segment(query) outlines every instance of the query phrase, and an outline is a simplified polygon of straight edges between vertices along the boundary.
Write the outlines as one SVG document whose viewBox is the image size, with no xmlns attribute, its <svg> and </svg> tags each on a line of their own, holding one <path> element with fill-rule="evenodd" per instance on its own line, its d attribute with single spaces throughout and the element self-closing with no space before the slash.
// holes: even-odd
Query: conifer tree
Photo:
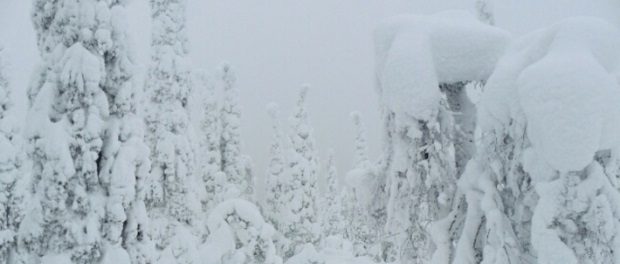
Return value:
<svg viewBox="0 0 620 264">
<path fill-rule="evenodd" d="M 221 156 L 220 144 L 221 124 L 219 117 L 219 109 L 218 98 L 216 93 L 215 86 L 204 71 L 201 71 L 196 74 L 196 86 L 205 90 L 205 96 L 202 106 L 203 114 L 201 122 L 201 130 L 203 137 L 201 141 L 202 158 L 200 175 L 202 175 L 202 179 L 206 192 L 205 199 L 202 204 L 205 209 L 214 207 L 218 203 L 219 197 L 223 190 L 226 176 L 222 177 L 221 166 L 222 161 Z"/>
<path fill-rule="evenodd" d="M 292 183 L 288 177 L 287 171 L 285 171 L 286 167 L 285 149 L 287 146 L 286 141 L 286 136 L 281 126 L 278 107 L 275 103 L 268 106 L 268 112 L 272 119 L 273 134 L 270 152 L 270 160 L 268 165 L 266 181 L 265 204 L 264 208 L 266 217 L 278 231 L 285 227 L 281 223 L 285 214 L 287 197 L 291 194 L 292 188 Z"/>
<path fill-rule="evenodd" d="M 85 2 L 35 0 L 33 11 L 33 20 L 43 61 L 30 92 L 31 107 L 27 122 L 27 134 L 30 145 L 29 154 L 33 164 L 32 203 L 20 227 L 18 244 L 24 253 L 19 261 L 27 263 L 51 262 L 70 263 L 104 263 L 113 257 L 119 263 L 148 263 L 150 256 L 148 237 L 144 235 L 147 224 L 140 195 L 145 181 L 148 177 L 148 157 L 142 141 L 141 124 L 136 116 L 133 58 L 128 40 L 124 2 L 83 1 Z"/>
<path fill-rule="evenodd" d="M 342 213 L 343 209 L 343 206 L 341 198 L 341 191 L 338 185 L 337 172 L 334 157 L 334 150 L 332 149 L 329 153 L 327 164 L 326 179 L 327 189 L 325 194 L 322 199 L 322 204 L 321 208 L 323 208 L 324 212 L 321 216 L 321 223 L 324 237 L 335 235 L 343 235 L 346 226 L 344 217 Z"/>
<path fill-rule="evenodd" d="M 241 154 L 241 141 L 240 128 L 241 110 L 239 104 L 239 96 L 236 84 L 236 76 L 231 66 L 225 63 L 221 69 L 221 79 L 223 86 L 223 91 L 224 97 L 220 112 L 221 128 L 220 148 L 221 152 L 221 169 L 226 175 L 227 181 L 229 185 L 227 192 L 238 192 L 238 195 L 248 198 L 251 198 L 253 194 L 253 178 L 250 167 L 249 158 Z"/>
<path fill-rule="evenodd" d="M 378 255 L 380 252 L 373 252 L 376 245 L 380 229 L 374 228 L 381 225 L 381 217 L 372 214 L 379 205 L 378 193 L 375 192 L 377 188 L 377 175 L 375 166 L 371 163 L 368 157 L 368 148 L 367 144 L 366 131 L 359 112 L 352 112 L 351 116 L 355 129 L 355 163 L 354 168 L 347 173 L 343 199 L 346 204 L 346 214 L 349 219 L 347 224 L 348 230 L 348 237 L 353 243 L 355 255 Z"/>
<path fill-rule="evenodd" d="M 18 229 L 24 216 L 25 204 L 27 197 L 27 184 L 29 180 L 28 175 L 24 174 L 21 148 L 14 122 L 10 115 L 14 103 L 11 98 L 9 83 L 7 76 L 5 75 L 6 65 L 4 61 L 3 47 L 0 45 L 0 149 L 2 149 L 0 157 L 0 256 L 0 262 L 6 263 L 19 258 L 17 255 L 16 234 Z"/>
<path fill-rule="evenodd" d="M 160 261 L 172 261 L 170 255 L 176 263 L 191 263 L 195 255 L 196 246 L 187 243 L 188 238 L 183 235 L 191 234 L 196 237 L 202 237 L 203 228 L 199 219 L 202 207 L 199 186 L 199 180 L 194 177 L 194 156 L 189 135 L 190 127 L 188 111 L 188 97 L 191 91 L 190 74 L 187 59 L 188 49 L 185 12 L 186 8 L 186 0 L 151 0 L 152 30 L 152 48 L 151 65 L 147 84 L 150 98 L 147 120 L 152 162 L 151 170 L 153 174 L 147 201 L 147 208 L 153 221 L 152 228 L 154 242 L 160 254 Z"/>
<path fill-rule="evenodd" d="M 361 114 L 358 112 L 352 112 L 351 117 L 354 124 L 356 133 L 355 138 L 355 167 L 367 167 L 371 165 L 368 156 L 368 150 L 366 134 L 365 128 L 363 123 L 361 119 Z"/>
<path fill-rule="evenodd" d="M 286 228 L 284 230 L 280 230 L 286 237 L 292 241 L 292 245 L 286 254 L 286 257 L 290 257 L 306 243 L 316 243 L 320 238 L 320 225 L 318 221 L 316 202 L 317 200 L 317 169 L 319 165 L 312 130 L 310 126 L 306 109 L 306 98 L 309 87 L 305 86 L 301 89 L 295 112 L 291 120 L 292 133 L 290 137 L 291 139 L 292 147 L 287 166 L 293 183 L 291 198 L 288 202 L 289 206 Z"/>
</svg>

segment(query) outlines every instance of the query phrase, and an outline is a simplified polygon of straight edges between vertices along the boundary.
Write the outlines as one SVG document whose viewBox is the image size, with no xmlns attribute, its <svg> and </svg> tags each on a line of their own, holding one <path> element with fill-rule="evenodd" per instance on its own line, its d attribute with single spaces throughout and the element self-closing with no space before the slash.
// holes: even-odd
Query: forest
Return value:
<svg viewBox="0 0 620 264">
<path fill-rule="evenodd" d="M 150 30 L 149 63 L 140 64 L 129 19 L 137 15 L 128 3 L 147 0 L 32 0 L 29 19 L 36 34 L 37 60 L 27 87 L 17 85 L 10 69 L 21 57 L 0 45 L 0 264 L 392 264 L 558 264 L 620 263 L 620 31 L 617 24 L 601 17 L 577 16 L 562 19 L 524 34 L 515 34 L 497 25 L 494 7 L 502 1 L 476 0 L 470 10 L 446 10 L 432 14 L 406 13 L 384 19 L 373 29 L 375 91 L 382 135 L 379 152 L 369 149 L 368 125 L 362 112 L 353 110 L 341 126 L 353 126 L 353 166 L 344 168 L 337 161 L 336 149 L 317 144 L 308 99 L 316 90 L 309 84 L 299 84 L 292 111 L 286 111 L 276 102 L 263 106 L 270 119 L 269 130 L 241 131 L 244 118 L 238 81 L 243 78 L 232 63 L 222 63 L 214 70 L 193 66 L 188 31 L 188 0 L 149 0 Z M 242 133 L 267 133 L 271 137 L 267 156 L 253 155 L 244 149 Z M 255 160 L 265 161 L 265 170 L 256 170 Z M 25 106 L 14 95 L 23 95 Z"/>
</svg>

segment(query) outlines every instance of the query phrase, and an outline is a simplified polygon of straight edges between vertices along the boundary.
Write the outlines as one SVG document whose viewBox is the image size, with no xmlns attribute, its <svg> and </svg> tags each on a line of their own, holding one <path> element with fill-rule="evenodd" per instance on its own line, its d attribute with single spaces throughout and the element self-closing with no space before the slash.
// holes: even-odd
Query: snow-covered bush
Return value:
<svg viewBox="0 0 620 264">
<path fill-rule="evenodd" d="M 257 207 L 253 204 L 245 200 L 239 199 L 231 199 L 218 204 L 211 212 L 207 221 L 208 228 L 211 234 L 208 238 L 206 243 L 202 246 L 201 251 L 204 255 L 201 259 L 202 263 L 209 264 L 238 264 L 247 263 L 282 264 L 282 259 L 276 253 L 276 248 L 274 244 L 274 240 L 275 230 L 271 225 L 265 222 Z"/>
</svg>

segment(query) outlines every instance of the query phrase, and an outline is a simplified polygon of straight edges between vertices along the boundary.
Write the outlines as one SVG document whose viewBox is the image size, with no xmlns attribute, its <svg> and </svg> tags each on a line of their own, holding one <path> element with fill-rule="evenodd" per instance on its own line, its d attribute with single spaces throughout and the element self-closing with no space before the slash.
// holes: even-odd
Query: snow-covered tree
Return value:
<svg viewBox="0 0 620 264">
<path fill-rule="evenodd" d="M 188 115 L 188 98 L 191 89 L 190 80 L 190 73 L 187 60 L 188 49 L 185 12 L 186 0 L 151 0 L 152 30 L 152 53 L 147 88 L 150 98 L 147 120 L 152 162 L 151 170 L 153 174 L 147 199 L 147 208 L 152 219 L 152 233 L 156 247 L 161 253 L 160 258 L 166 259 L 171 253 L 177 263 L 191 263 L 197 245 L 186 244 L 191 238 L 184 235 L 191 234 L 201 237 L 203 228 L 199 220 L 201 209 L 201 184 L 194 174 L 194 155 L 189 134 L 191 130 Z"/>
<path fill-rule="evenodd" d="M 199 172 L 202 176 L 202 180 L 206 190 L 205 200 L 203 202 L 204 209 L 213 207 L 218 203 L 219 197 L 223 190 L 225 182 L 225 174 L 222 178 L 221 163 L 220 137 L 221 133 L 220 110 L 214 83 L 208 77 L 207 73 L 203 71 L 198 71 L 195 77 L 195 87 L 204 89 L 205 95 L 202 105 L 203 114 L 200 127 L 202 135 L 201 144 L 201 171 Z"/>
<path fill-rule="evenodd" d="M 474 161 L 468 165 L 460 185 L 467 195 L 467 217 L 462 235 L 458 243 L 457 259 L 464 263 L 619 263 L 615 250 L 619 242 L 617 174 L 617 140 L 606 141 L 606 135 L 616 134 L 618 121 L 607 113 L 619 113 L 620 109 L 611 101 L 618 100 L 617 81 L 604 66 L 608 61 L 592 55 L 606 53 L 604 46 L 620 42 L 620 32 L 610 24 L 598 20 L 581 18 L 567 20 L 524 37 L 517 42 L 498 63 L 495 71 L 488 81 L 480 101 L 477 138 L 478 151 Z M 619 54 L 615 51 L 606 55 L 617 59 Z M 587 36 L 580 32 L 589 32 Z"/>
<path fill-rule="evenodd" d="M 309 87 L 305 86 L 301 89 L 295 112 L 291 120 L 291 125 L 292 131 L 290 137 L 292 148 L 290 152 L 287 156 L 288 162 L 286 171 L 289 171 L 291 180 L 293 185 L 290 197 L 287 202 L 288 206 L 287 214 L 289 217 L 283 218 L 286 222 L 281 230 L 285 237 L 292 241 L 291 249 L 286 253 L 286 257 L 293 256 L 295 250 L 300 250 L 299 246 L 309 243 L 316 243 L 320 237 L 320 225 L 317 212 L 318 176 L 318 168 L 319 164 L 312 130 L 310 126 L 306 109 L 306 98 Z"/>
<path fill-rule="evenodd" d="M 361 114 L 358 112 L 352 112 L 351 117 L 354 124 L 356 133 L 355 136 L 355 167 L 367 167 L 371 165 L 368 155 L 367 137 L 364 125 L 361 119 Z"/>
<path fill-rule="evenodd" d="M 124 1 L 114 2 L 110 7 L 112 45 L 108 55 L 104 57 L 106 76 L 104 86 L 108 99 L 110 111 L 110 115 L 107 122 L 102 151 L 99 162 L 99 180 L 108 196 L 105 206 L 106 220 L 103 228 L 105 237 L 112 244 L 104 257 L 103 263 L 110 261 L 118 262 L 123 260 L 121 247 L 127 251 L 130 263 L 152 263 L 154 256 L 154 247 L 149 232 L 150 221 L 147 215 L 145 200 L 148 189 L 147 185 L 151 177 L 150 170 L 149 148 L 145 142 L 145 126 L 142 117 L 139 113 L 138 98 L 141 92 L 140 81 L 135 78 L 136 71 L 135 60 L 128 31 L 127 15 Z"/>
<path fill-rule="evenodd" d="M 368 148 L 367 144 L 366 131 L 359 112 L 352 112 L 351 116 L 355 129 L 355 163 L 353 168 L 346 174 L 344 188 L 340 198 L 342 200 L 344 213 L 346 217 L 346 237 L 353 243 L 355 256 L 366 255 L 376 257 L 382 253 L 376 252 L 378 244 L 377 237 L 379 236 L 383 221 L 380 211 L 382 206 L 381 192 L 376 192 L 379 186 L 377 167 L 371 163 L 368 157 Z"/>
<path fill-rule="evenodd" d="M 464 214 L 456 187 L 457 180 L 471 152 L 467 149 L 467 140 L 460 142 L 454 139 L 459 135 L 460 123 L 468 125 L 470 118 L 460 119 L 452 113 L 462 111 L 465 94 L 463 82 L 484 80 L 490 73 L 494 64 L 502 52 L 508 39 L 504 32 L 483 24 L 467 13 L 451 12 L 450 18 L 459 17 L 458 22 L 448 21 L 442 15 L 427 17 L 401 17 L 386 21 L 376 32 L 378 74 L 378 88 L 384 107 L 386 151 L 381 166 L 381 173 L 385 175 L 387 192 L 389 196 L 387 203 L 387 220 L 385 228 L 384 256 L 390 261 L 398 260 L 411 263 L 446 263 L 452 259 L 452 246 Z M 470 45 L 456 39 L 448 41 L 456 45 L 443 46 L 428 36 L 428 32 L 445 36 L 443 43 L 463 32 L 480 43 Z M 427 31 L 415 31 L 423 23 Z M 438 20 L 441 25 L 450 25 L 445 28 L 436 27 Z M 449 54 L 450 59 L 444 60 L 443 54 Z"/>
<path fill-rule="evenodd" d="M 355 186 L 347 184 L 340 194 L 339 199 L 342 204 L 341 213 L 344 219 L 345 227 L 343 232 L 344 238 L 351 242 L 353 247 L 351 252 L 355 256 L 367 256 L 374 257 L 380 255 L 382 252 L 374 252 L 378 233 L 377 230 L 373 230 L 370 224 L 369 215 L 362 198 L 360 200 L 362 193 Z M 352 179 L 359 176 L 353 173 L 356 171 L 351 171 L 347 176 L 347 183 L 351 177 Z"/>
<path fill-rule="evenodd" d="M 226 174 L 227 182 L 231 185 L 227 188 L 234 188 L 242 196 L 250 198 L 253 194 L 253 176 L 250 170 L 249 158 L 241 154 L 241 137 L 240 132 L 241 110 L 239 104 L 239 96 L 237 88 L 235 85 L 236 77 L 232 67 L 228 64 L 224 64 L 221 69 L 221 79 L 223 86 L 223 92 L 224 98 L 222 103 L 220 115 L 221 125 L 221 136 L 220 140 L 221 160 L 221 170 Z"/>
<path fill-rule="evenodd" d="M 276 248 L 274 244 L 275 229 L 264 220 L 257 207 L 253 204 L 247 201 L 239 199 L 231 199 L 218 204 L 210 214 L 207 223 L 209 229 L 211 233 L 206 243 L 201 249 L 204 255 L 201 259 L 202 263 L 213 264 L 234 264 L 251 263 L 282 264 L 282 259 L 276 253 Z"/>
<path fill-rule="evenodd" d="M 338 176 L 334 158 L 334 150 L 332 149 L 329 153 L 325 175 L 326 179 L 325 180 L 327 188 L 321 200 L 322 202 L 321 208 L 323 208 L 323 212 L 321 215 L 321 222 L 323 233 L 323 237 L 328 237 L 334 235 L 342 236 L 345 232 L 344 232 L 346 225 L 344 215 L 342 214 L 343 208 L 341 197 L 341 190 L 338 184 Z"/>
<path fill-rule="evenodd" d="M 136 116 L 134 73 L 133 59 L 128 39 L 124 2 L 79 1 L 54 1 L 38 0 L 34 2 L 33 19 L 43 62 L 30 89 L 31 107 L 27 122 L 27 131 L 33 168 L 32 203 L 20 227 L 18 244 L 24 253 L 19 262 L 34 263 L 55 261 L 63 263 L 91 263 L 106 262 L 113 256 L 117 263 L 148 263 L 150 256 L 148 237 L 144 236 L 147 224 L 140 195 L 144 182 L 148 177 L 148 158 L 142 141 L 141 124 Z"/>
<path fill-rule="evenodd" d="M 288 170 L 288 166 L 286 154 L 290 153 L 290 142 L 282 127 L 280 120 L 279 108 L 275 103 L 271 103 L 267 107 L 268 112 L 272 119 L 273 133 L 268 166 L 265 181 L 265 194 L 264 203 L 262 207 L 265 217 L 273 226 L 276 230 L 275 241 L 278 253 L 282 255 L 290 248 L 290 241 L 283 235 L 283 231 L 287 229 L 289 222 L 287 221 L 290 213 L 289 203 L 292 198 L 294 188 L 294 184 Z"/>
<path fill-rule="evenodd" d="M 280 223 L 286 215 L 287 202 L 292 190 L 292 182 L 286 170 L 287 163 L 286 162 L 285 151 L 288 146 L 286 140 L 287 138 L 281 126 L 278 107 L 275 103 L 268 106 L 268 112 L 272 119 L 273 133 L 272 141 L 270 151 L 270 160 L 268 166 L 266 180 L 265 204 L 263 207 L 266 217 L 271 224 L 278 230 L 285 227 Z"/>
<path fill-rule="evenodd" d="M 13 107 L 8 79 L 5 74 L 6 66 L 4 60 L 3 47 L 0 45 L 0 149 L 2 149 L 0 157 L 0 256 L 0 262 L 5 263 L 9 263 L 19 258 L 17 250 L 15 237 L 25 213 L 29 178 L 27 174 L 24 174 L 22 160 L 23 160 L 20 143 L 18 139 L 19 136 L 15 128 L 15 120 L 11 117 L 10 112 Z"/>
</svg>

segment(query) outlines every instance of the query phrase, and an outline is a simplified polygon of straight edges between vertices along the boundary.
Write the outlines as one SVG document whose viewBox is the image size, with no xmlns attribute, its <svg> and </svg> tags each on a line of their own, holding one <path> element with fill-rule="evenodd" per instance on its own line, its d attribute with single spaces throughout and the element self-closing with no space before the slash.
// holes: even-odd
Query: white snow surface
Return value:
<svg viewBox="0 0 620 264">
<path fill-rule="evenodd" d="M 485 80 L 492 72 L 496 63 L 509 43 L 510 35 L 502 30 L 482 23 L 469 13 L 464 11 L 445 11 L 430 16 L 412 15 L 404 15 L 392 18 L 382 23 L 375 32 L 375 40 L 377 64 L 377 76 L 381 89 L 383 104 L 390 107 L 392 111 L 407 113 L 418 119 L 428 120 L 435 117 L 441 95 L 438 87 L 440 83 L 450 83 L 465 81 Z"/>
<path fill-rule="evenodd" d="M 617 136 L 620 132 L 620 105 L 612 99 L 618 97 L 618 67 L 620 63 L 620 52 L 617 48 L 620 44 L 620 32 L 612 25 L 598 19 L 581 17 L 567 19 L 549 27 L 529 34 L 515 42 L 500 61 L 496 70 L 489 79 L 480 104 L 480 128 L 482 132 L 493 129 L 494 120 L 504 124 L 510 122 L 510 116 L 523 115 L 527 121 L 527 135 L 534 147 L 534 151 L 553 168 L 560 171 L 582 170 L 591 162 L 596 151 L 604 149 L 616 149 L 619 145 Z"/>
<path fill-rule="evenodd" d="M 276 255 L 273 239 L 275 232 L 274 228 L 265 221 L 257 207 L 251 202 L 241 199 L 231 199 L 221 203 L 214 208 L 208 217 L 207 224 L 211 234 L 204 245 L 200 249 L 204 263 L 211 263 L 215 264 L 226 263 L 247 263 L 257 260 L 251 257 L 257 258 L 265 264 L 282 264 L 281 258 Z M 257 254 L 263 254 L 259 257 Z"/>
</svg>

